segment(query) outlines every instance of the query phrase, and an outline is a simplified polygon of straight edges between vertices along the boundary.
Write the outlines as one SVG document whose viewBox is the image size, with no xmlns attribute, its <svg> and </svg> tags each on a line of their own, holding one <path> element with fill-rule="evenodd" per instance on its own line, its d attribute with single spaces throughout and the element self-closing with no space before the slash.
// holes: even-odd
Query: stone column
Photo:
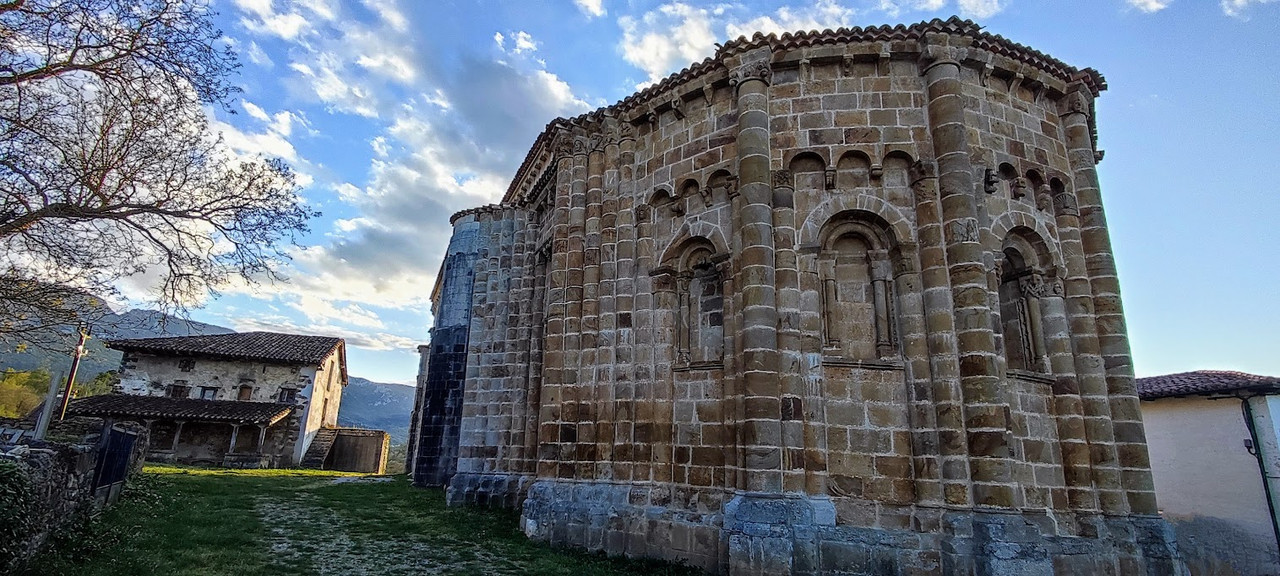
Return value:
<svg viewBox="0 0 1280 576">
<path fill-rule="evenodd" d="M 1056 424 L 1066 487 L 1066 507 L 1073 510 L 1097 511 L 1097 496 L 1093 488 L 1090 456 L 1072 346 L 1070 325 L 1064 298 L 1065 288 L 1063 281 L 1055 272 L 1045 282 L 1042 296 L 1038 298 L 1043 324 L 1043 332 L 1050 373 L 1054 379 L 1052 412 Z M 1061 509 L 1063 505 L 1055 495 L 1053 499 L 1055 507 Z"/>
<path fill-rule="evenodd" d="M 770 172 L 770 144 L 768 92 L 772 71 L 767 60 L 743 65 L 733 72 L 730 82 L 736 86 L 738 115 L 737 156 L 742 207 L 739 213 L 741 245 L 735 284 L 739 295 L 741 323 L 738 328 L 738 338 L 742 343 L 742 389 L 744 417 L 740 430 L 744 456 L 744 489 L 749 491 L 778 492 L 782 491 L 781 384 L 779 372 L 778 329 L 773 222 L 773 190 Z"/>
<path fill-rule="evenodd" d="M 775 252 L 774 266 L 779 320 L 777 336 L 781 385 L 781 416 L 783 489 L 787 492 L 804 492 L 817 495 L 826 495 L 824 477 L 816 475 L 818 464 L 824 460 L 814 453 L 818 446 L 814 437 L 806 433 L 804 399 L 806 393 L 802 367 L 800 319 L 801 311 L 801 293 L 797 249 L 793 179 L 789 171 L 772 172 L 771 183 L 773 190 L 773 225 Z"/>
<path fill-rule="evenodd" d="M 1014 509 L 1018 504 L 1013 478 L 1007 409 L 1010 404 L 1002 390 L 988 292 L 988 280 L 983 247 L 980 241 L 977 200 L 968 143 L 960 62 L 967 48 L 949 44 L 960 39 L 943 34 L 929 34 L 923 44 L 921 67 L 926 78 L 929 128 L 937 163 L 946 262 L 953 300 L 960 380 L 964 398 L 964 414 L 974 504 L 981 506 Z"/>
<path fill-rule="evenodd" d="M 1068 89 L 1063 123 L 1080 215 L 1080 233 L 1092 295 L 1099 347 L 1104 362 L 1117 450 L 1123 470 L 1123 483 L 1129 505 L 1134 513 L 1157 514 L 1157 510 L 1138 398 L 1117 273 L 1102 202 L 1096 165 L 1097 159 L 1090 119 L 1093 112 L 1094 92 L 1082 83 L 1074 83 Z"/>
<path fill-rule="evenodd" d="M 926 322 L 918 256 L 920 249 L 917 244 L 901 240 L 891 252 L 893 284 L 886 286 L 886 297 L 897 292 L 897 316 L 900 328 L 900 343 L 910 401 L 909 419 L 912 436 L 912 468 L 916 502 L 934 507 L 945 504 L 942 486 L 938 428 L 930 367 L 929 332 Z M 893 310 L 886 305 L 888 312 Z"/>
<path fill-rule="evenodd" d="M 564 351 L 566 326 L 567 292 L 569 261 L 568 217 L 571 205 L 571 192 L 574 162 L 573 143 L 569 134 L 563 132 L 556 142 L 557 170 L 554 197 L 554 209 L 549 215 L 552 234 L 546 303 L 543 363 L 543 382 L 539 400 L 538 460 L 536 468 L 538 477 L 557 478 L 561 470 L 562 398 L 562 389 L 569 372 Z"/>
<path fill-rule="evenodd" d="M 923 308 L 935 418 L 938 435 L 938 446 L 944 502 L 950 506 L 967 506 L 972 504 L 963 405 L 955 332 L 954 308 L 947 265 L 936 168 L 931 162 L 921 161 L 912 166 L 910 177 L 915 195 L 919 245 L 921 290 L 923 295 Z"/>
<path fill-rule="evenodd" d="M 1059 241 L 1066 270 L 1064 294 L 1069 322 L 1077 388 L 1065 388 L 1062 392 L 1079 394 L 1082 405 L 1085 437 L 1089 445 L 1092 482 L 1100 510 L 1109 513 L 1120 514 L 1127 510 L 1118 466 L 1103 364 L 1099 351 L 1091 291 L 1089 286 L 1079 231 L 1079 219 L 1074 195 L 1062 189 L 1054 198 Z M 1060 381 L 1057 388 L 1062 389 L 1071 382 Z M 1064 458 L 1065 452 L 1070 446 L 1064 443 Z"/>
</svg>

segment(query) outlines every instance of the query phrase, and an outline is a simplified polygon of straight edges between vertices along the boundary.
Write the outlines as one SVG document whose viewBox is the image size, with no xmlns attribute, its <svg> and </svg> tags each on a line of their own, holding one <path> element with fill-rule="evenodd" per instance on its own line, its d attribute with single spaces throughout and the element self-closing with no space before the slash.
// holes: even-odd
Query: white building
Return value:
<svg viewBox="0 0 1280 576">
<path fill-rule="evenodd" d="M 1162 514 L 1173 524 L 1192 575 L 1280 575 L 1277 544 L 1280 539 L 1276 509 L 1280 504 L 1280 426 L 1280 378 L 1225 371 L 1200 371 L 1137 379 L 1154 483 Z M 1187 554 L 1200 549 L 1204 554 Z"/>
</svg>

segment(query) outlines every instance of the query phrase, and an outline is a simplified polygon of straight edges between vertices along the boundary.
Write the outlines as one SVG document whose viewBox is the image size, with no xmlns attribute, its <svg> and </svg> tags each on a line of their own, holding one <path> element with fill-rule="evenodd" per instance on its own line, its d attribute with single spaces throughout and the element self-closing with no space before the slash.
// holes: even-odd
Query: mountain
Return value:
<svg viewBox="0 0 1280 576">
<path fill-rule="evenodd" d="M 219 334 L 234 333 L 231 329 L 216 325 L 180 319 L 152 310 L 133 309 L 120 314 L 110 312 L 94 322 L 78 372 L 77 381 L 89 381 L 99 374 L 119 367 L 123 353 L 106 348 L 105 341 L 116 339 Z M 72 328 L 50 328 L 41 340 L 57 342 L 48 346 L 29 346 L 22 343 L 0 340 L 0 370 L 10 369 L 20 371 L 45 368 L 55 375 L 68 371 L 71 362 L 70 353 L 77 340 L 77 335 Z"/>
<path fill-rule="evenodd" d="M 415 387 L 405 385 L 373 382 L 364 378 L 350 376 L 348 385 L 343 393 L 338 416 L 339 426 L 356 427 L 384 430 L 390 434 L 394 445 L 406 442 L 409 434 L 410 416 L 414 403 Z"/>
</svg>

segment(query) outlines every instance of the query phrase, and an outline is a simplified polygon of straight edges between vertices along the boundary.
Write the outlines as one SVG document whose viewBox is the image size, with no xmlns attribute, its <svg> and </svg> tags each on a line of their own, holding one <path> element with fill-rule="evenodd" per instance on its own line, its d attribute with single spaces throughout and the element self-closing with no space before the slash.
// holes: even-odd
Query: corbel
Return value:
<svg viewBox="0 0 1280 576">
<path fill-rule="evenodd" d="M 984 185 L 984 191 L 988 194 L 993 194 L 997 192 L 997 184 L 999 183 L 1000 179 L 998 172 L 994 169 L 989 167 L 985 168 L 983 181 Z"/>
<path fill-rule="evenodd" d="M 852 75 L 853 70 L 855 61 L 852 55 L 847 54 L 843 56 L 842 63 L 842 68 L 843 72 L 846 77 Z"/>
<path fill-rule="evenodd" d="M 891 55 L 890 45 L 887 43 L 882 43 L 877 62 L 877 74 L 884 76 L 889 74 Z"/>
<path fill-rule="evenodd" d="M 803 58 L 799 60 L 799 68 L 800 80 L 803 82 L 807 82 L 812 80 L 812 72 L 811 63 L 808 58 Z"/>
<path fill-rule="evenodd" d="M 685 119 L 685 112 L 683 108 L 683 99 L 677 95 L 671 99 L 670 106 L 677 119 Z"/>
<path fill-rule="evenodd" d="M 870 165 L 869 174 L 871 179 L 880 179 L 883 175 L 883 167 L 880 163 Z"/>
<path fill-rule="evenodd" d="M 702 86 L 702 94 L 707 104 L 709 105 L 713 102 L 714 96 L 714 87 L 712 83 L 708 82 Z"/>
<path fill-rule="evenodd" d="M 826 190 L 831 190 L 835 188 L 835 183 L 836 169 L 833 167 L 827 167 L 824 172 L 824 184 Z"/>
</svg>

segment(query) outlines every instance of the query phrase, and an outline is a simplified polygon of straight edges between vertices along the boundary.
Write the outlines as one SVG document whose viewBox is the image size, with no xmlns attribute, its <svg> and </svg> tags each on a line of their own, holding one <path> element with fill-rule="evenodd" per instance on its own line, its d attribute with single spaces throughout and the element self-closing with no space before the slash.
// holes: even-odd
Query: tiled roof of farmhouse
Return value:
<svg viewBox="0 0 1280 576">
<path fill-rule="evenodd" d="M 953 16 L 947 20 L 935 19 L 908 25 L 903 24 L 791 32 L 780 35 L 757 32 L 751 37 L 741 36 L 720 46 L 714 55 L 674 73 L 612 105 L 584 113 L 573 119 L 558 118 L 551 121 L 537 139 L 511 182 L 503 201 L 515 199 L 527 173 L 539 162 L 539 149 L 547 146 L 559 128 L 569 127 L 575 120 L 606 115 L 628 120 L 637 113 L 644 113 L 682 86 L 694 86 L 699 78 L 727 75 L 723 59 L 760 47 L 768 46 L 777 53 L 810 50 L 822 51 L 822 47 L 841 44 L 880 44 L 875 55 L 885 51 L 905 51 L 918 50 L 919 42 L 930 34 L 949 34 L 972 39 L 971 47 L 993 56 L 1007 58 L 1019 67 L 1039 69 L 1063 82 L 1083 82 L 1096 95 L 1107 88 L 1105 77 L 1093 68 L 1077 68 L 1046 54 L 998 35 L 984 32 L 980 24 Z M 454 215 L 454 220 L 469 211 L 464 211 Z"/>
<path fill-rule="evenodd" d="M 112 349 L 176 355 L 193 355 L 287 363 L 318 364 L 343 343 L 342 338 L 261 332 L 176 337 L 113 340 L 106 344 Z"/>
<path fill-rule="evenodd" d="M 1223 394 L 1241 391 L 1266 392 L 1272 393 L 1280 390 L 1280 378 L 1230 371 L 1203 370 L 1136 379 L 1139 396 L 1145 400 L 1181 396 Z"/>
<path fill-rule="evenodd" d="M 292 408 L 291 404 L 218 400 L 185 399 L 121 394 L 109 394 L 73 400 L 68 407 L 68 414 L 84 416 L 153 419 L 168 419 L 201 422 L 222 422 L 238 424 L 260 424 L 271 425 L 287 416 Z"/>
</svg>

